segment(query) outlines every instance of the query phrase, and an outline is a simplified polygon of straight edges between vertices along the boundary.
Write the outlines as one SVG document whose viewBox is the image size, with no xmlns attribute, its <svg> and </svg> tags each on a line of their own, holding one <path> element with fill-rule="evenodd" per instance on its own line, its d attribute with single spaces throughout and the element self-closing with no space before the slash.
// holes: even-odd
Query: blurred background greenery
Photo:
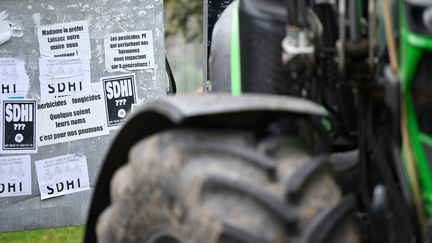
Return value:
<svg viewBox="0 0 432 243">
<path fill-rule="evenodd" d="M 166 47 L 166 53 L 172 69 L 177 85 L 178 93 L 195 93 L 201 89 L 203 81 L 204 50 L 203 41 L 203 0 L 165 0 L 165 25 Z"/>
</svg>

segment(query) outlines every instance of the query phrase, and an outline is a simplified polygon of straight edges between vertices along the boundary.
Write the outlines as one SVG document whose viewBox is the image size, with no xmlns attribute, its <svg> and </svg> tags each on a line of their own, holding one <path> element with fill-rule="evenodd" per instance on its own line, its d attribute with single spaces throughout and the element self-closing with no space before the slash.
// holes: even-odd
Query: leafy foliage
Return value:
<svg viewBox="0 0 432 243">
<path fill-rule="evenodd" d="M 202 39 L 203 19 L 203 0 L 165 0 L 165 31 L 166 37 L 174 36 L 179 34 L 183 36 L 186 40 L 188 42 L 194 41 Z"/>
</svg>

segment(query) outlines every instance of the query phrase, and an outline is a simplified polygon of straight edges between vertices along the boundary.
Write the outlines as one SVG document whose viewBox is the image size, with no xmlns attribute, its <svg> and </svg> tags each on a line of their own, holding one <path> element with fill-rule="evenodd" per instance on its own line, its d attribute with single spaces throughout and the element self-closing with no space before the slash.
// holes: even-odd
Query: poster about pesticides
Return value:
<svg viewBox="0 0 432 243">
<path fill-rule="evenodd" d="M 133 105 L 137 103 L 136 91 L 135 80 L 135 74 L 128 74 L 126 75 L 116 76 L 101 78 L 102 83 L 105 97 L 107 116 L 108 121 L 107 122 L 109 128 L 112 129 L 118 128 L 123 122 L 126 116 L 131 110 Z"/>
<path fill-rule="evenodd" d="M 25 153 L 37 153 L 36 134 L 36 100 L 2 100 L 2 113 L 3 117 L 2 122 L 2 141 L 1 152 L 4 153 L 20 154 Z"/>
</svg>

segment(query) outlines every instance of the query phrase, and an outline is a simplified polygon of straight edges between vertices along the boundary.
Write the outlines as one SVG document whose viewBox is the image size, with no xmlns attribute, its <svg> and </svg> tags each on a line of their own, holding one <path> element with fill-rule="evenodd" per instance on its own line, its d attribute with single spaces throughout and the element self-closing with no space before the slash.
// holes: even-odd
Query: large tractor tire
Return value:
<svg viewBox="0 0 432 243">
<path fill-rule="evenodd" d="M 251 131 L 234 130 L 188 129 L 184 128 L 171 130 L 154 135 L 136 144 L 129 153 L 129 162 L 116 172 L 111 183 L 111 204 L 99 217 L 96 229 L 98 242 L 191 243 L 230 243 L 293 242 L 316 243 L 358 243 L 359 238 L 354 221 L 355 200 L 352 196 L 343 198 L 331 175 L 326 156 L 310 156 L 306 143 L 297 136 L 286 135 L 261 137 Z"/>
</svg>

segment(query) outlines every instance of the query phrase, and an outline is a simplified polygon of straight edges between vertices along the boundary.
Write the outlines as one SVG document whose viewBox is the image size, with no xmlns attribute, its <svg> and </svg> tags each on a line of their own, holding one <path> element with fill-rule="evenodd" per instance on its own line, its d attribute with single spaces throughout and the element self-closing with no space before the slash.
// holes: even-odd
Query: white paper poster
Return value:
<svg viewBox="0 0 432 243">
<path fill-rule="evenodd" d="M 89 25 L 87 19 L 82 21 L 72 22 L 42 26 L 38 28 L 38 38 L 40 49 L 40 53 L 41 57 L 52 58 L 78 58 L 78 57 L 91 59 L 91 55 L 89 33 Z"/>
<path fill-rule="evenodd" d="M 43 146 L 61 143 L 99 136 L 108 135 L 109 131 L 107 126 L 105 110 L 105 106 L 102 95 L 92 92 L 91 94 L 79 96 L 71 96 L 49 100 L 41 101 L 38 105 L 38 111 L 37 115 L 38 119 L 38 124 L 37 128 L 38 134 L 38 145 Z"/>
<path fill-rule="evenodd" d="M 90 59 L 55 59 L 39 58 L 40 82 L 41 98 L 46 99 L 77 94 L 82 94 L 91 90 Z"/>
<path fill-rule="evenodd" d="M 105 62 L 107 71 L 112 71 L 137 70 L 150 68 L 154 68 L 154 59 L 153 38 L 152 31 L 136 31 L 134 32 L 125 32 L 112 34 L 106 37 L 104 41 L 105 49 Z"/>
<path fill-rule="evenodd" d="M 81 154 L 71 154 L 69 155 L 61 156 L 44 160 L 40 160 L 35 162 L 38 183 L 41 196 L 41 200 L 82 191 L 90 189 L 90 187 L 86 157 Z"/>
<path fill-rule="evenodd" d="M 24 60 L 21 60 L 13 58 L 0 58 L 0 99 L 11 97 L 26 97 L 29 89 L 29 79 L 26 72 Z"/>
<path fill-rule="evenodd" d="M 31 164 L 30 155 L 24 155 L 20 156 L 0 157 L 0 197 L 9 197 L 18 196 L 31 195 Z"/>
</svg>

